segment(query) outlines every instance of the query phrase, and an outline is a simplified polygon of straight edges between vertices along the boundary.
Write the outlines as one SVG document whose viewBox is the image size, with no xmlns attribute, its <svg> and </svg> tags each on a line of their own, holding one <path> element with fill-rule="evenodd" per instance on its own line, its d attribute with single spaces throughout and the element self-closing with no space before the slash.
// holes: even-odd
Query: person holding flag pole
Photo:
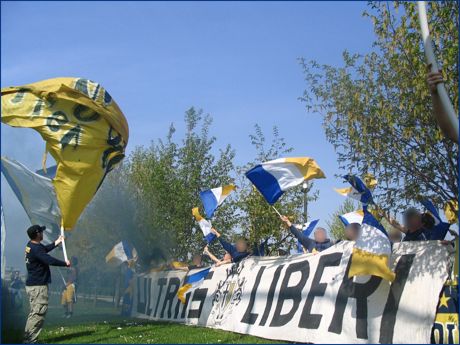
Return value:
<svg viewBox="0 0 460 345">
<path fill-rule="evenodd" d="M 450 139 L 458 145 L 459 135 L 458 117 L 445 88 L 440 71 L 438 67 L 434 53 L 432 42 L 429 30 L 426 7 L 426 1 L 417 1 L 421 33 L 424 45 L 426 58 L 428 65 L 428 67 L 431 71 L 428 78 L 433 104 L 433 114 L 439 126 L 446 137 Z"/>
</svg>

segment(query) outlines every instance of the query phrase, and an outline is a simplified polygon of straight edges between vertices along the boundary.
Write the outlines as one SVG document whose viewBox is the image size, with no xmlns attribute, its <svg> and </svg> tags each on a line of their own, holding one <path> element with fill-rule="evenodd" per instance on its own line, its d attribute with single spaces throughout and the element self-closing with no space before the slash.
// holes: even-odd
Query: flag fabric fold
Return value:
<svg viewBox="0 0 460 345">
<path fill-rule="evenodd" d="M 281 196 L 285 191 L 302 183 L 307 180 L 318 178 L 325 178 L 324 174 L 314 159 L 307 157 L 296 157 L 292 158 L 281 158 L 259 164 L 246 172 L 246 176 L 254 185 L 264 197 L 270 205 L 273 205 Z"/>
<path fill-rule="evenodd" d="M 192 209 L 192 213 L 199 225 L 203 233 L 204 237 L 208 243 L 211 243 L 216 237 L 211 231 L 212 225 L 210 221 L 203 218 L 199 211 L 198 207 L 196 207 Z"/>
<path fill-rule="evenodd" d="M 351 212 L 341 215 L 338 216 L 339 218 L 345 226 L 347 226 L 352 223 L 355 223 L 362 224 L 364 213 L 362 210 L 359 210 Z"/>
<path fill-rule="evenodd" d="M 213 215 L 215 211 L 223 202 L 230 194 L 235 188 L 233 184 L 211 189 L 200 192 L 200 198 L 202 202 L 205 211 L 206 217 L 210 219 Z"/>
<path fill-rule="evenodd" d="M 129 262 L 136 261 L 138 256 L 136 249 L 127 241 L 121 241 L 113 247 L 111 251 L 107 254 L 105 259 L 107 264 L 116 267 L 120 265 L 125 262 Z"/>
<path fill-rule="evenodd" d="M 211 267 L 207 268 L 191 274 L 189 273 L 185 278 L 183 285 L 178 289 L 177 296 L 181 303 L 185 304 L 186 300 L 186 293 L 200 286 L 208 274 L 211 268 Z"/>
<path fill-rule="evenodd" d="M 389 281 L 394 281 L 395 277 L 395 273 L 390 270 L 389 265 L 389 259 L 392 251 L 391 244 L 386 231 L 383 227 L 366 208 L 363 208 L 364 215 L 359 238 L 357 239 L 352 252 L 351 262 L 348 277 L 367 275 L 372 275 L 380 277 Z"/>
<path fill-rule="evenodd" d="M 56 174 L 52 181 L 54 186 L 64 228 L 68 230 L 73 228 L 83 210 L 91 200 L 106 176 L 124 157 L 124 153 L 128 140 L 129 133 L 127 121 L 120 109 L 107 91 L 99 84 L 83 78 L 55 78 L 17 87 L 1 88 L 2 122 L 13 127 L 31 128 L 39 132 L 46 143 L 46 151 L 52 155 L 57 164 Z"/>
<path fill-rule="evenodd" d="M 349 174 L 342 177 L 347 181 L 347 182 L 351 184 L 351 187 L 345 188 L 335 189 L 336 192 L 346 197 L 349 197 L 356 200 L 360 201 L 364 205 L 372 204 L 373 200 L 372 195 L 370 189 L 365 185 L 361 179 L 354 175 Z"/>
<path fill-rule="evenodd" d="M 447 221 L 451 224 L 457 223 L 458 221 L 458 201 L 454 199 L 453 199 L 449 201 L 444 205 L 444 211 Z"/>
<path fill-rule="evenodd" d="M 425 199 L 420 202 L 433 217 L 435 222 L 434 226 L 431 230 L 429 234 L 429 240 L 443 240 L 445 237 L 450 227 L 450 223 L 442 221 L 438 211 L 432 202 L 427 199 Z"/>
<path fill-rule="evenodd" d="M 45 226 L 44 236 L 45 242 L 52 242 L 59 236 L 60 230 L 60 223 L 61 215 L 53 185 L 51 179 L 40 175 L 30 170 L 22 164 L 14 160 L 11 160 L 5 157 L 1 157 L 1 162 L 2 172 L 5 178 L 23 207 L 31 223 Z"/>
<path fill-rule="evenodd" d="M 319 221 L 319 219 L 317 219 L 310 222 L 304 223 L 302 227 L 302 232 L 304 236 L 309 237 L 315 228 L 317 224 Z M 297 252 L 299 253 L 303 253 L 303 247 L 300 241 L 297 241 Z"/>
</svg>

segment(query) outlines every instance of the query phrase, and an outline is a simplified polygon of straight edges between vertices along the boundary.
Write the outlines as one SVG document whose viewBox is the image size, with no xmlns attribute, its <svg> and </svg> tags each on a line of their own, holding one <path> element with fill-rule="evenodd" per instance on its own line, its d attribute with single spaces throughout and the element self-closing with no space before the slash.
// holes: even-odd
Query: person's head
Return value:
<svg viewBox="0 0 460 345">
<path fill-rule="evenodd" d="M 356 241 L 358 238 L 360 234 L 361 226 L 359 223 L 351 223 L 347 225 L 345 231 L 345 238 L 350 241 Z"/>
<path fill-rule="evenodd" d="M 235 246 L 238 252 L 246 252 L 248 249 L 248 244 L 246 239 L 244 238 L 240 238 L 236 241 Z"/>
<path fill-rule="evenodd" d="M 410 207 L 404 212 L 403 216 L 404 224 L 407 229 L 408 233 L 414 232 L 418 230 L 423 227 L 421 214 L 420 213 L 416 208 Z"/>
<path fill-rule="evenodd" d="M 193 256 L 192 260 L 192 264 L 196 266 L 201 266 L 202 262 L 202 256 L 198 254 L 197 254 Z"/>
<path fill-rule="evenodd" d="M 225 252 L 223 259 L 223 260 L 228 261 L 232 259 L 230 254 L 231 253 Z"/>
<path fill-rule="evenodd" d="M 435 219 L 430 213 L 426 212 L 422 214 L 421 215 L 421 221 L 423 225 L 424 228 L 428 229 L 432 229 L 436 224 Z"/>
<path fill-rule="evenodd" d="M 402 236 L 401 232 L 397 230 L 392 230 L 394 231 L 390 231 L 389 236 L 390 241 L 393 243 L 397 243 L 401 242 Z"/>
<path fill-rule="evenodd" d="M 27 229 L 27 233 L 30 239 L 37 242 L 41 242 L 43 239 L 43 233 L 46 228 L 47 227 L 37 225 L 33 225 Z"/>
<path fill-rule="evenodd" d="M 314 236 L 315 241 L 321 243 L 326 241 L 327 239 L 327 233 L 325 229 L 321 227 L 319 227 L 315 229 Z"/>
<path fill-rule="evenodd" d="M 20 272 L 18 270 L 15 270 L 14 272 L 13 270 L 12 279 L 18 279 L 20 275 Z"/>
</svg>

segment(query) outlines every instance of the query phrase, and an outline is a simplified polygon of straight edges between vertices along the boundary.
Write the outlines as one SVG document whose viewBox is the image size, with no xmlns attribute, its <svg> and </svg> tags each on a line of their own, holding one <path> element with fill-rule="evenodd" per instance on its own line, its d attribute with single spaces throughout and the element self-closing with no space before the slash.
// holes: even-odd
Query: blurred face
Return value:
<svg viewBox="0 0 460 345">
<path fill-rule="evenodd" d="M 350 224 L 346 227 L 345 232 L 346 239 L 350 241 L 356 241 L 359 236 L 359 227 L 355 226 Z"/>
<path fill-rule="evenodd" d="M 321 228 L 317 228 L 314 233 L 314 237 L 315 241 L 320 243 L 325 242 L 327 238 L 325 229 Z"/>
<path fill-rule="evenodd" d="M 41 242 L 43 239 L 43 232 L 39 232 L 36 237 L 35 240 L 36 241 Z"/>
<path fill-rule="evenodd" d="M 416 214 L 418 215 L 413 215 L 407 218 L 405 223 L 408 231 L 411 232 L 417 231 L 419 229 L 423 227 L 422 220 L 422 218 L 420 214 Z"/>
<path fill-rule="evenodd" d="M 397 243 L 401 241 L 402 235 L 399 231 L 392 231 L 389 235 L 390 241 L 393 243 Z"/>
<path fill-rule="evenodd" d="M 231 260 L 231 255 L 227 252 L 226 252 L 223 258 L 223 260 Z"/>
<path fill-rule="evenodd" d="M 236 243 L 235 245 L 238 252 L 243 252 L 247 251 L 247 244 L 245 240 L 241 239 L 239 239 Z"/>
<path fill-rule="evenodd" d="M 201 256 L 197 255 L 195 255 L 192 260 L 193 265 L 197 266 L 201 266 Z"/>
</svg>

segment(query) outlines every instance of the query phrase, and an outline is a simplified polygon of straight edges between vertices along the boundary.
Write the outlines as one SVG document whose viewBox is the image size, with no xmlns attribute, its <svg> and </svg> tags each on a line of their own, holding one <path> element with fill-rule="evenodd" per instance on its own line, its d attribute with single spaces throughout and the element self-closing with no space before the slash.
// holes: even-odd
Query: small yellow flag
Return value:
<svg viewBox="0 0 460 345">
<path fill-rule="evenodd" d="M 448 223 L 452 224 L 457 222 L 458 220 L 458 201 L 453 199 L 447 202 L 444 208 L 445 215 L 447 219 Z"/>
<path fill-rule="evenodd" d="M 10 87 L 1 89 L 2 122 L 11 126 L 33 128 L 38 132 L 46 142 L 46 150 L 51 153 L 57 164 L 57 170 L 53 182 L 62 216 L 62 223 L 66 231 L 74 227 L 81 213 L 93 197 L 108 172 L 124 158 L 124 151 L 128 141 L 129 131 L 126 119 L 118 106 L 106 90 L 97 83 L 81 78 L 54 78 L 18 87 Z"/>
</svg>

